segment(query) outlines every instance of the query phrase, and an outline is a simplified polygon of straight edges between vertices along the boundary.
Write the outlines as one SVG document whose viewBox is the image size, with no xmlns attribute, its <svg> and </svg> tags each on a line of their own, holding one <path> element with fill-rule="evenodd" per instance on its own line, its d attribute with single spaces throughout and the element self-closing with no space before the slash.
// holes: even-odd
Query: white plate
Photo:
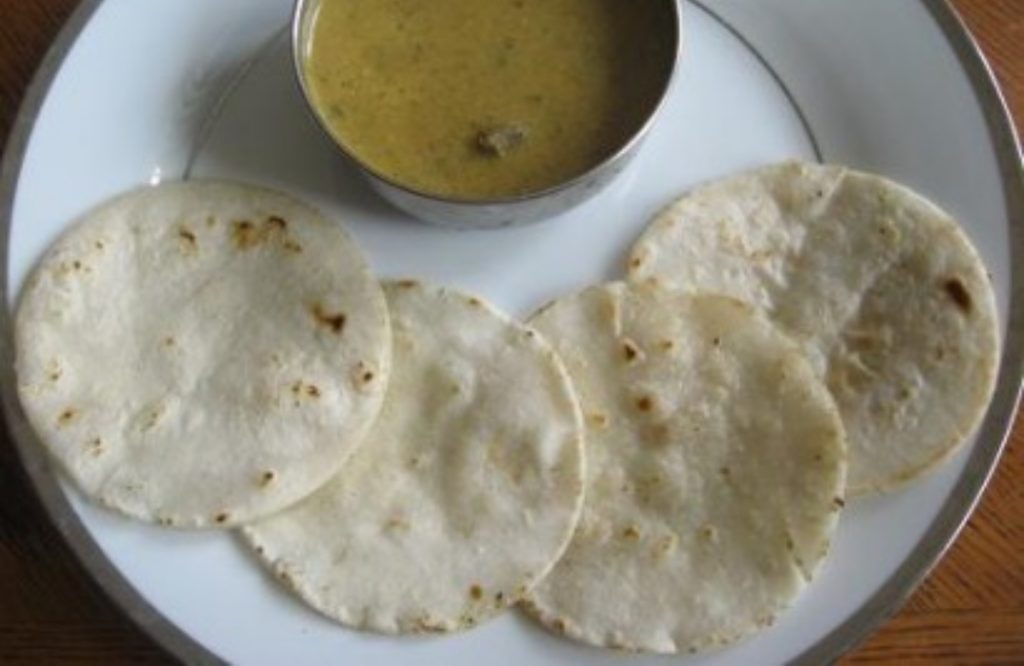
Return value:
<svg viewBox="0 0 1024 666">
<path fill-rule="evenodd" d="M 522 315 L 551 296 L 620 274 L 623 252 L 654 210 L 693 183 L 769 161 L 795 156 L 842 162 L 900 179 L 938 201 L 961 219 L 992 272 L 1007 342 L 997 395 L 977 441 L 940 472 L 900 494 L 852 503 L 842 521 L 833 556 L 806 596 L 770 630 L 722 652 L 687 659 L 688 663 L 763 664 L 799 659 L 814 663 L 833 657 L 877 625 L 910 591 L 954 537 L 988 478 L 1006 434 L 1021 382 L 1023 196 L 1018 148 L 986 67 L 946 7 L 907 0 L 715 0 L 712 13 L 694 2 L 684 5 L 685 58 L 681 76 L 659 122 L 632 167 L 607 191 L 564 217 L 534 226 L 496 231 L 454 232 L 422 225 L 389 208 L 334 154 L 300 104 L 282 31 L 290 10 L 289 0 L 111 0 L 83 3 L 36 79 L 10 142 L 0 193 L 7 219 L 6 290 L 10 303 L 40 252 L 69 221 L 110 195 L 137 184 L 192 174 L 249 179 L 276 185 L 311 200 L 348 222 L 381 274 L 421 276 L 469 288 Z M 212 657 L 243 663 L 471 664 L 621 664 L 623 658 L 552 638 L 512 612 L 471 632 L 443 638 L 385 638 L 342 630 L 280 591 L 229 533 L 175 533 L 137 524 L 86 504 L 54 477 L 13 398 L 13 373 L 5 372 L 3 388 L 8 417 L 28 470 L 58 527 L 106 590 L 160 642 L 189 662 Z M 5 312 L 3 362 L 10 368 L 9 315 Z M 630 663 L 662 662 L 652 657 L 634 657 Z"/>
</svg>

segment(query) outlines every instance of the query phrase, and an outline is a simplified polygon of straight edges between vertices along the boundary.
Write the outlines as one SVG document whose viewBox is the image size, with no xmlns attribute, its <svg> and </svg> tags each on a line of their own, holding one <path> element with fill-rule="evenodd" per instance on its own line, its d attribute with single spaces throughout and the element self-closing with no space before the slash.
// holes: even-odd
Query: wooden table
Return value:
<svg viewBox="0 0 1024 666">
<path fill-rule="evenodd" d="M 851 664 L 1024 664 L 1024 419 L 1019 414 L 1011 443 L 982 504 L 951 551 L 904 608 L 845 662 Z M 0 663 L 35 661 L 89 663 L 169 661 L 157 647 L 119 613 L 90 580 L 51 527 L 28 486 L 9 442 L 0 440 Z M 78 0 L 0 0 L 0 141 L 5 141 L 22 95 L 35 68 Z M 1014 112 L 1018 129 L 1024 130 L 1024 0 L 955 0 L 995 68 Z"/>
</svg>

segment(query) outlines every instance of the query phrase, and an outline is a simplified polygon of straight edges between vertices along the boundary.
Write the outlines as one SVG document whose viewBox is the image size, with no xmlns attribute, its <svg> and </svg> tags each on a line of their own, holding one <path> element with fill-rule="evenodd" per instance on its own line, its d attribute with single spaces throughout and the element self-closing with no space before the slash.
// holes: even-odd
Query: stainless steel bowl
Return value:
<svg viewBox="0 0 1024 666">
<path fill-rule="evenodd" d="M 394 205 L 419 219 L 445 226 L 465 228 L 493 228 L 539 221 L 570 209 L 598 193 L 623 171 L 640 147 L 662 107 L 679 65 L 682 44 L 679 0 L 658 0 L 670 5 L 673 19 L 664 26 L 671 43 L 671 61 L 668 66 L 660 95 L 649 111 L 644 123 L 613 153 L 587 171 L 553 187 L 507 198 L 458 199 L 426 193 L 404 185 L 375 170 L 360 160 L 334 137 L 313 101 L 305 73 L 304 63 L 312 33 L 312 26 L 320 0 L 296 0 L 293 11 L 291 32 L 293 67 L 308 109 L 332 144 L 367 177 L 374 189 Z"/>
</svg>

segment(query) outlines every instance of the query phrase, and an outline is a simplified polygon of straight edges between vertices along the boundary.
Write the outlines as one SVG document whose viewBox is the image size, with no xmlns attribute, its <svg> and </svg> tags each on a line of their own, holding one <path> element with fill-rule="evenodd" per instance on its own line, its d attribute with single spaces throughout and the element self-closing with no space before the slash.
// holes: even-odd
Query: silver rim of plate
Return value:
<svg viewBox="0 0 1024 666">
<path fill-rule="evenodd" d="M 792 663 L 818 664 L 831 662 L 863 640 L 901 606 L 948 549 L 970 517 L 992 475 L 1008 437 L 1020 397 L 1024 367 L 1024 225 L 1024 166 L 1018 137 L 991 68 L 949 1 L 921 0 L 942 30 L 970 81 L 984 114 L 992 147 L 998 159 L 1006 208 L 1010 218 L 1011 285 L 1002 360 L 995 393 L 963 472 L 942 507 L 908 557 L 858 610 L 799 656 Z M 17 447 L 24 468 L 51 521 L 94 580 L 128 617 L 167 651 L 187 663 L 221 663 L 218 657 L 188 636 L 144 599 L 103 553 L 75 513 L 51 469 L 42 447 L 37 444 L 17 401 L 13 368 L 13 344 L 9 307 L 0 311 L 0 360 L 4 365 L 0 380 L 7 428 Z M 10 133 L 0 173 L 0 249 L 3 259 L 0 288 L 6 292 L 9 266 L 8 246 L 17 184 L 37 115 L 67 54 L 103 0 L 84 0 L 63 28 L 34 76 Z"/>
</svg>

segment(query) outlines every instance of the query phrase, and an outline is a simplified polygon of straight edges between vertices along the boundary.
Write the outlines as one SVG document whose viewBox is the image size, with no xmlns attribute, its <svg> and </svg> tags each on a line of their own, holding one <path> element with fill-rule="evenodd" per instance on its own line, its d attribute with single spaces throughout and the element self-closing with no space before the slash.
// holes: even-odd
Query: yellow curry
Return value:
<svg viewBox="0 0 1024 666">
<path fill-rule="evenodd" d="M 312 39 L 306 54 L 305 75 L 315 107 L 332 134 L 353 155 L 383 177 L 421 192 L 461 199 L 502 198 L 545 189 L 584 172 L 618 149 L 642 124 L 662 93 L 672 63 L 669 4 L 659 0 L 321 0 L 312 25 Z"/>
</svg>

